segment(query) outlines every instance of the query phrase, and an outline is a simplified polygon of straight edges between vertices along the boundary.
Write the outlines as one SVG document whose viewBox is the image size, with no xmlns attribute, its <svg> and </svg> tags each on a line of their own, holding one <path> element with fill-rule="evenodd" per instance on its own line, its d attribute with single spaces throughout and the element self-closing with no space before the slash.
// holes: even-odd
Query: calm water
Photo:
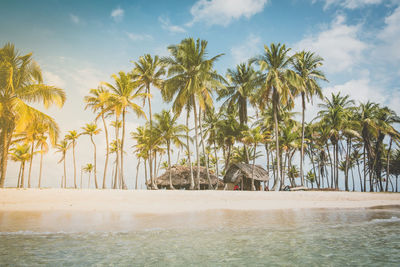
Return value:
<svg viewBox="0 0 400 267">
<path fill-rule="evenodd" d="M 329 210 L 311 210 L 268 212 L 244 212 L 218 211 L 161 216 L 134 216 L 130 214 L 68 213 L 0 213 L 0 266 L 35 266 L 39 265 L 56 266 L 241 266 L 343 266 L 400 266 L 400 210 L 395 207 L 391 209 Z"/>
</svg>

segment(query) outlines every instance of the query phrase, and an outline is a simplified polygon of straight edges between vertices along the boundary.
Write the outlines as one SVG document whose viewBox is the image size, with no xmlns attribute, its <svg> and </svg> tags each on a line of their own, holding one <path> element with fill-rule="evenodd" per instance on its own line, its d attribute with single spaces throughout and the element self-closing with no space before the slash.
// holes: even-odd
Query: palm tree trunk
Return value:
<svg viewBox="0 0 400 267">
<path fill-rule="evenodd" d="M 304 153 L 304 143 L 305 125 L 305 93 L 303 92 L 301 93 L 302 101 L 302 126 L 301 145 L 301 151 L 300 168 L 301 186 L 304 186 L 304 175 L 303 171 Z"/>
<path fill-rule="evenodd" d="M 41 188 L 42 171 L 43 159 L 43 143 L 41 146 L 41 151 L 40 164 L 39 175 L 38 184 L 38 188 Z"/>
<path fill-rule="evenodd" d="M 352 190 L 354 193 L 355 189 L 355 182 L 354 177 L 353 168 L 351 168 L 352 182 Z"/>
<path fill-rule="evenodd" d="M 169 185 L 171 190 L 175 189 L 172 183 L 172 179 L 171 166 L 170 147 L 170 143 L 171 142 L 167 141 L 167 147 L 168 159 L 168 163 L 169 179 Z"/>
<path fill-rule="evenodd" d="M 81 166 L 80 179 L 80 189 L 82 189 L 83 183 L 83 169 Z"/>
<path fill-rule="evenodd" d="M 332 156 L 331 158 L 329 147 L 328 142 L 326 142 L 327 153 L 331 168 L 331 172 L 330 174 L 331 178 L 330 185 L 329 187 L 329 181 L 328 183 L 328 187 L 333 188 L 334 174 L 334 169 L 333 171 L 334 163 L 332 163 Z"/>
<path fill-rule="evenodd" d="M 348 191 L 349 191 L 348 179 L 349 177 L 349 166 L 350 156 L 351 140 L 349 137 L 347 140 L 346 161 L 345 166 L 345 190 Z"/>
<path fill-rule="evenodd" d="M 189 138 L 189 118 L 190 112 L 189 114 L 189 109 L 187 109 L 186 125 L 187 129 L 186 136 L 187 134 L 187 145 L 188 157 L 188 161 L 190 169 L 190 190 L 193 190 L 195 186 L 194 181 L 193 173 L 193 169 L 191 159 L 190 145 Z"/>
<path fill-rule="evenodd" d="M 76 166 L 75 151 L 75 140 L 73 140 L 73 158 L 74 174 L 74 186 L 75 190 L 77 188 L 76 181 Z"/>
<path fill-rule="evenodd" d="M 218 159 L 217 148 L 215 140 L 213 140 L 214 148 L 214 153 L 216 164 L 215 162 L 216 170 L 216 175 L 219 180 L 219 170 L 218 161 L 219 161 Z M 218 181 L 215 188 L 216 189 L 218 189 Z"/>
<path fill-rule="evenodd" d="M 385 190 L 387 193 L 388 189 L 389 180 L 390 168 L 390 152 L 391 154 L 392 141 L 393 141 L 392 137 L 390 137 L 390 141 L 388 150 L 387 154 L 386 171 L 386 183 Z"/>
<path fill-rule="evenodd" d="M 196 172 L 196 186 L 199 191 L 200 189 L 200 156 L 198 136 L 198 121 L 196 105 L 195 100 L 194 94 L 192 97 L 193 104 L 193 108 L 195 125 L 195 136 L 196 154 L 197 169 Z"/>
<path fill-rule="evenodd" d="M 64 164 L 63 168 L 64 166 L 64 171 L 63 184 L 63 188 L 66 188 L 66 160 L 65 156 L 66 158 L 66 152 L 64 155 Z"/>
<path fill-rule="evenodd" d="M 30 162 L 29 164 L 28 179 L 28 188 L 31 188 L 31 173 L 32 167 L 33 157 L 34 145 L 34 141 L 32 141 L 31 144 Z"/>
<path fill-rule="evenodd" d="M 257 143 L 255 143 L 254 148 L 254 155 L 252 167 L 252 178 L 251 182 L 252 190 L 253 191 L 257 190 L 255 189 L 254 178 L 254 171 L 255 165 L 256 153 Z"/>
<path fill-rule="evenodd" d="M 147 164 L 146 160 L 147 162 L 146 158 L 144 161 L 145 175 L 145 182 L 147 189 L 150 188 L 150 190 L 152 186 L 150 183 L 150 186 L 148 182 L 147 171 Z"/>
<path fill-rule="evenodd" d="M 366 192 L 366 182 L 367 184 L 366 177 L 367 177 L 366 172 L 367 171 L 366 164 L 366 154 L 365 143 L 364 141 L 363 152 L 363 159 L 364 171 L 363 169 L 364 175 L 364 186 L 363 191 Z"/>
<path fill-rule="evenodd" d="M 106 143 L 106 156 L 104 168 L 103 181 L 102 189 L 106 189 L 106 181 L 107 169 L 109 157 L 109 146 L 108 131 L 104 116 L 103 112 L 102 114 L 102 119 L 105 133 Z"/>
<path fill-rule="evenodd" d="M 94 148 L 94 175 L 95 185 L 96 189 L 98 189 L 97 174 L 96 152 L 96 146 L 92 135 L 90 135 L 90 138 Z"/>
<path fill-rule="evenodd" d="M 21 162 L 18 175 L 18 179 L 16 188 L 19 188 L 20 186 L 21 173 L 22 167 L 22 162 Z"/>
<path fill-rule="evenodd" d="M 91 171 L 89 171 L 88 185 L 88 188 L 90 188 L 90 181 L 91 175 Z"/>
<path fill-rule="evenodd" d="M 201 144 L 203 153 L 205 158 L 206 172 L 207 178 L 209 185 L 209 189 L 213 189 L 212 180 L 211 182 L 209 171 L 209 163 L 208 154 L 206 154 L 204 142 L 203 130 L 202 125 L 202 114 L 200 104 L 199 106 L 199 118 L 200 132 Z"/>
<path fill-rule="evenodd" d="M 357 167 L 359 176 L 360 184 L 360 191 L 363 192 L 364 192 L 362 180 L 362 177 L 360 169 L 360 164 L 358 159 L 356 159 Z"/>
<path fill-rule="evenodd" d="M 25 161 L 23 161 L 22 166 L 21 182 L 21 186 L 19 187 L 24 188 L 24 179 L 25 165 Z"/>
<path fill-rule="evenodd" d="M 138 188 L 138 178 L 140 163 L 140 158 L 138 158 L 138 162 L 136 170 L 137 171 L 136 174 L 135 189 L 136 191 Z"/>
<path fill-rule="evenodd" d="M 338 187 L 339 174 L 338 176 L 339 172 L 339 161 L 338 163 L 339 159 L 339 144 L 337 141 L 336 146 L 336 172 L 335 176 L 336 176 L 335 180 L 336 184 L 335 182 L 335 188 L 338 189 L 339 185 Z"/>
<path fill-rule="evenodd" d="M 11 143 L 12 134 L 14 130 L 15 125 L 13 121 L 9 121 L 5 124 L 9 127 L 5 127 L 1 130 L 0 139 L 0 148 L 1 152 L 0 157 L 0 188 L 3 188 L 5 183 L 6 172 L 7 168 L 8 158 L 9 147 Z"/>
<path fill-rule="evenodd" d="M 151 185 L 152 189 L 157 189 L 153 177 L 152 168 L 153 170 L 152 161 L 152 140 L 151 140 L 150 139 L 149 156 L 149 169 Z M 152 111 L 151 107 L 150 94 L 150 84 L 147 84 L 146 87 L 148 104 L 149 106 L 149 114 L 150 132 L 150 138 L 152 139 Z M 155 166 L 154 167 L 155 169 Z"/>
<path fill-rule="evenodd" d="M 279 97 L 278 97 L 276 92 L 273 93 L 275 94 L 274 101 L 274 105 L 273 103 L 274 109 L 274 115 L 275 133 L 275 141 L 276 151 L 277 169 L 277 179 L 280 180 L 280 160 L 279 141 L 279 137 L 278 120 L 277 116 L 278 116 L 278 106 Z M 282 190 L 284 185 L 282 183 L 280 186 L 281 191 Z"/>
<path fill-rule="evenodd" d="M 120 157 L 121 161 L 120 163 L 121 165 L 120 173 L 120 177 L 121 181 L 122 189 L 127 189 L 127 187 L 124 178 L 124 173 L 123 175 L 124 167 L 123 162 L 124 156 L 123 158 L 124 151 L 123 146 L 124 148 L 125 130 L 125 117 L 126 111 L 124 107 L 122 114 L 123 123 L 122 126 L 122 130 L 121 147 L 121 152 L 120 150 L 121 158 Z"/>
</svg>

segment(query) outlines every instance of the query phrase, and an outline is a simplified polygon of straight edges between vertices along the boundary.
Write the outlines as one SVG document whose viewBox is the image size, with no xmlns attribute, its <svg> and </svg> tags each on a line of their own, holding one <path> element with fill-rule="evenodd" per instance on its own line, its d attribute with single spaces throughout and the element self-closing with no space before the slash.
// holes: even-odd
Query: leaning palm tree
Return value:
<svg viewBox="0 0 400 267">
<path fill-rule="evenodd" d="M 94 174 L 95 186 L 97 190 L 98 188 L 97 175 L 97 169 L 96 150 L 96 145 L 93 139 L 93 135 L 97 135 L 99 134 L 101 130 L 99 129 L 95 123 L 91 123 L 93 124 L 86 124 L 84 128 L 83 126 L 82 129 L 85 131 L 81 134 L 85 135 L 89 135 L 94 148 Z"/>
<path fill-rule="evenodd" d="M 304 186 L 304 174 L 303 170 L 304 158 L 304 133 L 305 129 L 304 124 L 305 116 L 306 102 L 312 101 L 313 95 L 317 95 L 320 99 L 323 97 L 322 93 L 321 88 L 318 83 L 319 79 L 320 80 L 328 81 L 327 80 L 323 72 L 319 70 L 319 66 L 321 68 L 323 59 L 311 52 L 302 51 L 294 56 L 292 61 L 294 69 L 301 79 L 302 86 L 297 89 L 301 92 L 302 104 L 302 135 L 300 159 L 300 171 L 301 185 Z"/>
<path fill-rule="evenodd" d="M 65 139 L 71 141 L 73 152 L 73 157 L 74 175 L 74 186 L 75 190 L 77 188 L 76 177 L 76 163 L 75 150 L 76 142 L 80 135 L 81 134 L 78 134 L 76 130 L 71 130 L 73 131 L 69 131 L 67 135 L 66 134 Z"/>
<path fill-rule="evenodd" d="M 295 72 L 289 69 L 291 58 L 287 55 L 291 48 L 288 48 L 284 45 L 271 43 L 270 47 L 264 46 L 265 51 L 263 55 L 259 56 L 258 61 L 262 71 L 267 71 L 265 78 L 264 83 L 258 95 L 260 100 L 259 104 L 261 108 L 265 107 L 265 104 L 271 101 L 273 109 L 275 129 L 275 145 L 277 165 L 277 170 L 278 180 L 280 180 L 280 165 L 281 167 L 279 148 L 279 134 L 278 115 L 280 107 L 292 104 L 294 96 L 291 88 L 301 85 L 299 77 Z"/>
<path fill-rule="evenodd" d="M 24 187 L 24 180 L 25 164 L 32 156 L 30 153 L 30 145 L 26 143 L 25 143 L 21 145 L 17 144 L 14 148 L 11 149 L 11 159 L 14 161 L 19 161 L 20 163 L 20 171 L 19 171 L 17 187 L 18 188 Z"/>
<path fill-rule="evenodd" d="M 122 134 L 120 146 L 121 146 L 120 155 L 120 177 L 123 190 L 127 188 L 124 180 L 123 171 L 124 167 L 123 162 L 123 151 L 125 137 L 126 123 L 126 114 L 130 109 L 139 117 L 146 117 L 141 107 L 134 102 L 134 101 L 147 96 L 147 94 L 135 92 L 137 84 L 135 84 L 127 74 L 121 71 L 118 75 L 112 75 L 113 80 L 114 78 L 115 85 L 108 83 L 104 82 L 103 84 L 109 88 L 112 93 L 109 99 L 110 103 L 109 106 L 100 114 L 103 114 L 112 110 L 115 114 L 117 122 L 119 119 L 120 115 L 122 115 Z M 118 133 L 117 128 L 116 127 L 116 132 Z M 118 139 L 118 136 L 115 138 Z"/>
<path fill-rule="evenodd" d="M 90 95 L 85 97 L 84 99 L 87 104 L 86 107 L 91 107 L 93 111 L 98 113 L 101 116 L 103 124 L 106 141 L 106 155 L 104 167 L 103 178 L 102 188 L 105 189 L 106 187 L 106 181 L 107 169 L 109 157 L 109 141 L 108 130 L 107 125 L 105 119 L 111 113 L 104 113 L 104 111 L 110 103 L 109 98 L 110 100 L 110 92 L 100 86 L 96 89 L 90 89 Z"/>
<path fill-rule="evenodd" d="M 70 145 L 66 139 L 65 139 L 56 145 L 57 149 L 57 152 L 60 152 L 62 155 L 61 159 L 58 162 L 58 163 L 63 162 L 63 167 L 64 173 L 63 178 L 61 181 L 61 186 L 62 188 L 66 188 L 66 155 Z"/>
<path fill-rule="evenodd" d="M 158 132 L 159 130 L 159 135 L 163 140 L 167 146 L 168 162 L 170 189 L 174 189 L 172 184 L 171 161 L 171 143 L 175 144 L 175 146 L 180 147 L 186 146 L 182 140 L 185 136 L 183 133 L 186 132 L 186 126 L 177 123 L 177 117 L 172 117 L 169 111 L 163 110 L 160 114 L 155 114 L 156 123 L 155 127 Z"/>
<path fill-rule="evenodd" d="M 152 117 L 151 100 L 150 102 L 151 95 L 151 91 L 150 93 L 151 85 L 161 90 L 163 81 L 162 76 L 166 75 L 165 74 L 165 67 L 157 55 L 153 58 L 150 54 L 146 54 L 143 56 L 141 56 L 137 62 L 133 62 L 134 66 L 131 75 L 132 79 L 137 83 L 138 88 L 138 92 L 145 92 L 147 95 L 147 99 L 149 108 L 149 112 L 150 132 L 152 129 Z M 151 152 L 152 148 L 150 146 L 149 168 L 150 166 L 150 178 L 152 181 L 152 154 Z M 156 168 L 156 166 L 153 167 Z"/>
<path fill-rule="evenodd" d="M 29 105 L 27 103 L 42 103 L 46 108 L 54 104 L 60 107 L 62 107 L 66 99 L 65 92 L 61 89 L 51 86 L 43 84 L 42 74 L 40 68 L 32 58 L 32 54 L 20 55 L 13 45 L 9 43 L 0 49 L 0 97 L 1 95 L 0 107 L 0 188 L 4 187 L 7 167 L 8 154 L 12 136 L 15 132 L 19 132 L 23 131 L 28 123 L 34 119 L 52 121 L 55 123 L 53 119 L 45 114 Z"/>
<path fill-rule="evenodd" d="M 212 68 L 217 59 L 223 55 L 221 54 L 208 59 L 206 57 L 207 53 L 206 49 L 207 45 L 207 41 L 198 39 L 195 42 L 192 37 L 182 40 L 180 44 L 168 46 L 171 57 L 163 58 L 163 62 L 168 65 L 168 78 L 164 81 L 163 96 L 167 102 L 173 101 L 173 105 L 172 109 L 176 116 L 179 116 L 185 105 L 188 113 L 192 108 L 195 122 L 195 138 L 197 165 L 197 170 L 196 177 L 198 190 L 200 187 L 200 156 L 198 134 L 198 111 L 196 107 L 198 103 L 200 108 L 203 110 L 208 106 L 212 106 L 212 99 L 210 95 L 210 89 L 223 87 L 224 78 L 216 73 Z"/>
</svg>

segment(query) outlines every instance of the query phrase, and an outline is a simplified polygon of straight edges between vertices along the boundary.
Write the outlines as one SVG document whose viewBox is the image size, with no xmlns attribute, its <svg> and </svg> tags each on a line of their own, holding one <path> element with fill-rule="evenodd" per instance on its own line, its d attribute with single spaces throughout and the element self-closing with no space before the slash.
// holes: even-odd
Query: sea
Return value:
<svg viewBox="0 0 400 267">
<path fill-rule="evenodd" d="M 400 207 L 396 206 L 355 209 L 306 209 L 271 211 L 246 211 L 214 210 L 199 212 L 178 213 L 165 215 L 93 212 L 0 212 L 0 266 L 400 266 Z"/>
</svg>

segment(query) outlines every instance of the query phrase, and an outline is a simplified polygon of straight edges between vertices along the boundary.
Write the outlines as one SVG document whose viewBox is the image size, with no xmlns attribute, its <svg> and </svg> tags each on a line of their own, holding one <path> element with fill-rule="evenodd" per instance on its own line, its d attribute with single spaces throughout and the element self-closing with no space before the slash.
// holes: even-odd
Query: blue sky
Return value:
<svg viewBox="0 0 400 267">
<path fill-rule="evenodd" d="M 326 94 L 341 91 L 360 101 L 372 100 L 389 106 L 400 113 L 400 9 L 398 0 L 293 0 L 289 1 L 259 0 L 135 1 L 63 1 L 59 0 L 13 1 L 2 0 L 0 12 L 0 46 L 12 41 L 22 53 L 32 52 L 42 68 L 46 82 L 64 88 L 68 96 L 68 100 L 63 110 L 50 109 L 49 113 L 57 119 L 63 131 L 78 129 L 94 118 L 90 111 L 84 111 L 83 97 L 90 88 L 95 88 L 102 81 L 110 81 L 110 75 L 121 70 L 128 71 L 133 67 L 131 61 L 146 53 L 168 56 L 166 47 L 188 37 L 207 39 L 209 56 L 225 53 L 216 65 L 216 69 L 222 74 L 240 62 L 262 52 L 263 45 L 278 42 L 284 43 L 295 51 L 303 49 L 314 51 L 325 59 L 324 71 L 330 83 L 322 83 Z M 50 151 L 46 157 L 47 163 L 54 167 L 46 170 L 48 186 L 58 184 L 58 178 L 62 173 L 60 164 L 55 164 L 60 156 Z M 90 144 L 86 137 L 81 137 L 78 158 L 78 166 L 89 163 L 91 155 Z M 156 112 L 164 108 L 168 109 L 169 105 L 162 102 L 158 93 L 154 93 L 153 101 Z M 129 132 L 144 122 L 130 115 L 128 127 Z M 132 163 L 127 169 L 128 177 L 134 176 L 136 161 L 129 152 Z M 317 111 L 316 104 L 307 109 L 307 118 L 311 118 Z M 16 177 L 18 165 L 10 164 L 9 176 Z M 11 186 L 14 182 L 14 178 L 7 180 Z M 100 147 L 103 138 L 98 136 Z M 97 163 L 102 166 L 102 159 Z"/>
</svg>

